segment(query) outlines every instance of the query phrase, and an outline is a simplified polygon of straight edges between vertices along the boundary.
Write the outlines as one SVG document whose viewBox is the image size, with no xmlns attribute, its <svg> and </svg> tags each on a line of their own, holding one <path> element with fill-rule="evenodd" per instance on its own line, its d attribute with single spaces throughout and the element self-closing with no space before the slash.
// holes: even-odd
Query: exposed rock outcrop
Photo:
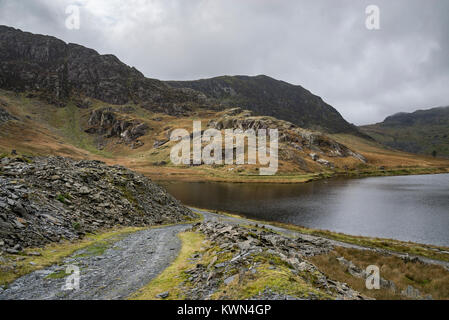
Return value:
<svg viewBox="0 0 449 320">
<path fill-rule="evenodd" d="M 0 26 L 0 87 L 8 90 L 27 91 L 35 91 L 37 95 L 55 105 L 64 106 L 70 97 L 76 93 L 88 97 L 97 99 L 112 104 L 140 103 L 151 108 L 159 108 L 163 102 L 162 110 L 166 109 L 170 110 L 171 106 L 181 103 L 187 104 L 201 102 L 204 97 L 201 93 L 190 90 L 173 89 L 161 81 L 147 78 L 138 70 L 123 63 L 113 55 L 100 55 L 94 50 L 75 44 L 68 44 L 54 37 L 33 34 L 5 26 Z"/>
<path fill-rule="evenodd" d="M 137 139 L 147 134 L 147 133 L 150 128 L 147 124 L 136 120 L 121 119 L 116 109 L 110 108 L 103 108 L 92 111 L 88 123 L 89 127 L 86 131 L 87 133 L 100 135 L 106 138 L 119 138 L 121 142 L 128 144 L 134 147 L 143 145 L 143 143 Z"/>
<path fill-rule="evenodd" d="M 151 182 L 148 178 L 119 166 L 110 167 L 98 161 L 78 161 L 57 157 L 50 158 L 14 159 L 4 158 L 0 162 L 0 249 L 16 254 L 24 247 L 35 247 L 65 239 L 73 240 L 82 237 L 85 233 L 94 232 L 99 229 L 120 226 L 146 226 L 167 223 L 175 223 L 188 220 L 195 216 L 164 190 Z"/>
<path fill-rule="evenodd" d="M 9 113 L 5 108 L 7 105 L 5 101 L 0 100 L 0 125 L 9 121 L 12 120 L 17 119 Z"/>
<path fill-rule="evenodd" d="M 329 242 L 322 240 L 313 241 L 300 238 L 295 240 L 278 234 L 269 230 L 253 229 L 215 222 L 208 222 L 196 226 L 197 230 L 204 234 L 214 248 L 219 248 L 219 255 L 231 257 L 225 261 L 213 259 L 208 266 L 199 263 L 191 269 L 187 271 L 192 289 L 186 293 L 189 299 L 208 299 L 219 287 L 223 283 L 228 285 L 235 281 L 242 282 L 259 272 L 260 257 L 265 256 L 280 260 L 289 267 L 293 275 L 299 275 L 313 287 L 317 287 L 323 292 L 338 299 L 365 299 L 362 295 L 345 284 L 330 280 L 305 258 L 330 252 L 333 248 Z M 272 292 L 260 293 L 259 299 L 268 299 L 274 295 L 278 299 L 294 298 Z M 314 293 L 308 293 L 307 299 L 319 299 Z M 274 270 L 277 265 L 273 264 Z M 197 256 L 198 260 L 202 257 Z"/>
<path fill-rule="evenodd" d="M 256 134 L 259 129 L 279 129 L 279 142 L 284 142 L 294 149 L 301 151 L 308 149 L 329 157 L 353 157 L 365 163 L 366 159 L 361 155 L 352 151 L 347 147 L 341 144 L 321 133 L 300 128 L 292 123 L 274 118 L 270 117 L 254 116 L 251 111 L 244 111 L 238 108 L 235 108 L 225 112 L 221 118 L 212 121 L 207 125 L 218 130 L 232 129 L 249 130 L 255 130 Z M 325 166 L 332 167 L 332 164 L 328 161 L 321 161 L 320 164 Z M 315 161 L 319 161 L 319 156 L 316 155 Z"/>
</svg>

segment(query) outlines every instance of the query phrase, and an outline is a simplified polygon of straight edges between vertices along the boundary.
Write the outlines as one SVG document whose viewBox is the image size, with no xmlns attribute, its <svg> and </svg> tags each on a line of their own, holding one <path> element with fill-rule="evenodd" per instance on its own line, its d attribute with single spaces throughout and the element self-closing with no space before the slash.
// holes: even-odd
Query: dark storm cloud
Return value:
<svg viewBox="0 0 449 320">
<path fill-rule="evenodd" d="M 95 49 L 101 53 L 113 53 L 126 63 L 136 67 L 150 77 L 164 79 L 194 79 L 227 74 L 266 74 L 304 87 L 321 96 L 340 111 L 349 121 L 361 124 L 376 122 L 393 113 L 449 104 L 448 90 L 449 86 L 449 1 L 445 0 L 369 0 L 310 1 L 286 0 L 126 0 L 81 0 L 75 1 L 59 0 L 0 0 L 0 23 L 37 33 L 51 34 L 68 42 L 76 42 Z M 65 28 L 65 7 L 70 4 L 78 4 L 81 8 L 81 30 L 72 31 Z M 368 31 L 365 26 L 365 8 L 371 4 L 378 5 L 381 11 L 381 31 Z"/>
</svg>

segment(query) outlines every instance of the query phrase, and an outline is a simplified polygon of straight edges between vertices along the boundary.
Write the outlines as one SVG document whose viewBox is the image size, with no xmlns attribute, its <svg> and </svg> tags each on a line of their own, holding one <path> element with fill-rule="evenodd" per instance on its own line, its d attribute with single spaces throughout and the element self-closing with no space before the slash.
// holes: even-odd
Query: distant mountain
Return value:
<svg viewBox="0 0 449 320">
<path fill-rule="evenodd" d="M 413 153 L 441 156 L 449 156 L 449 107 L 440 107 L 427 110 L 421 110 L 411 113 L 399 113 L 386 118 L 384 122 L 373 125 L 364 126 L 359 128 L 365 133 L 371 136 L 371 137 L 387 146 L 400 150 Z"/>
<path fill-rule="evenodd" d="M 171 81 L 166 83 L 175 88 L 189 88 L 201 92 L 214 101 L 225 108 L 238 107 L 252 111 L 259 115 L 265 115 L 292 122 L 300 127 L 333 133 L 348 133 L 359 134 L 358 129 L 346 121 L 336 109 L 326 103 L 322 99 L 300 86 L 293 85 L 283 81 L 276 80 L 264 75 L 254 77 L 244 76 L 225 76 L 195 81 Z"/>
</svg>

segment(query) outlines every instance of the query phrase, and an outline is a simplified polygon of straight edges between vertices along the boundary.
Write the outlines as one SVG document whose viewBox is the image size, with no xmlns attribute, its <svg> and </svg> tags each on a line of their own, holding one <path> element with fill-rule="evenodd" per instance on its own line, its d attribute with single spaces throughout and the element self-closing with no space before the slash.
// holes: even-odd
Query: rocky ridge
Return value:
<svg viewBox="0 0 449 320">
<path fill-rule="evenodd" d="M 267 115 L 291 121 L 300 127 L 333 133 L 340 132 L 363 135 L 356 127 L 348 123 L 337 110 L 304 88 L 265 76 L 249 77 L 244 76 L 224 77 L 188 82 L 166 82 L 145 77 L 140 71 L 127 65 L 111 54 L 101 55 L 96 51 L 77 44 L 67 43 L 54 37 L 29 33 L 7 26 L 0 26 L 0 88 L 14 91 L 27 92 L 33 96 L 39 97 L 52 104 L 63 107 L 72 99 L 77 100 L 78 107 L 85 108 L 84 99 L 91 98 L 117 105 L 132 103 L 154 112 L 159 112 L 179 117 L 189 115 L 195 108 L 205 108 L 215 110 L 223 110 L 235 107 L 242 107 L 253 111 L 259 115 Z"/>
<path fill-rule="evenodd" d="M 123 63 L 114 55 L 101 55 L 96 51 L 77 44 L 67 43 L 51 36 L 37 35 L 6 26 L 0 26 L 0 87 L 7 90 L 26 91 L 31 92 L 51 103 L 62 107 L 66 105 L 70 98 L 82 96 L 93 98 L 112 104 L 121 105 L 130 102 L 142 105 L 150 109 L 155 108 L 170 113 L 174 109 L 179 109 L 179 105 L 199 104 L 204 102 L 204 95 L 193 90 L 172 88 L 161 81 L 147 78 L 138 70 Z"/>
<path fill-rule="evenodd" d="M 166 192 L 145 177 L 120 166 L 108 166 L 98 161 L 77 161 L 60 157 L 40 158 L 22 158 L 4 158 L 0 160 L 0 250 L 18 254 L 24 247 L 36 247 L 64 239 L 73 240 L 100 229 L 121 226 L 147 226 L 188 221 L 194 218 L 194 214 Z"/>
<path fill-rule="evenodd" d="M 124 143 L 129 145 L 134 149 L 143 145 L 143 143 L 137 139 L 147 134 L 150 128 L 146 123 L 133 119 L 122 119 L 118 113 L 124 110 L 118 110 L 111 107 L 94 110 L 91 113 L 88 122 L 89 128 L 85 131 L 90 134 L 94 134 L 98 136 L 98 144 L 100 149 L 104 147 L 108 138 L 118 138 L 120 143 Z"/>
<path fill-rule="evenodd" d="M 227 76 L 191 81 L 170 81 L 166 83 L 175 88 L 189 88 L 205 94 L 211 101 L 211 103 L 218 105 L 222 110 L 230 108 L 239 107 L 253 111 L 257 115 L 271 116 L 280 119 L 289 121 L 303 128 L 331 133 L 348 133 L 363 136 L 355 126 L 347 122 L 337 110 L 303 87 L 274 79 L 265 75 L 253 76 Z"/>
<path fill-rule="evenodd" d="M 208 299 L 223 285 L 229 285 L 235 282 L 241 283 L 249 280 L 260 272 L 260 256 L 267 256 L 269 260 L 278 259 L 288 266 L 292 274 L 300 277 L 312 287 L 317 288 L 322 292 L 337 299 L 367 299 L 346 285 L 330 279 L 304 258 L 327 253 L 333 250 L 333 246 L 327 241 L 323 239 L 313 240 L 301 237 L 294 239 L 278 234 L 264 228 L 250 228 L 211 221 L 194 226 L 194 230 L 203 233 L 211 244 L 211 248 L 218 248 L 214 259 L 207 265 L 201 264 L 202 254 L 197 254 L 192 260 L 194 267 L 187 271 L 189 285 L 186 294 L 189 299 L 199 300 Z M 283 300 L 288 299 L 317 299 L 321 298 L 317 292 L 308 292 L 306 297 L 295 297 L 270 290 L 260 292 L 255 298 Z M 223 260 L 219 257 L 224 255 L 231 258 Z M 278 268 L 273 261 L 272 270 Z"/>
<path fill-rule="evenodd" d="M 253 130 L 256 132 L 261 129 L 279 129 L 279 141 L 287 144 L 292 149 L 303 152 L 312 151 L 308 155 L 315 161 L 322 165 L 329 166 L 333 166 L 330 162 L 324 159 L 320 159 L 319 154 L 328 157 L 353 157 L 364 163 L 366 160 L 362 155 L 355 152 L 325 135 L 321 133 L 301 128 L 290 122 L 266 116 L 254 116 L 252 111 L 245 111 L 239 108 L 235 108 L 227 111 L 219 118 L 209 122 L 208 127 L 219 130 L 234 129 L 239 129 L 244 131 L 249 130 Z"/>
</svg>

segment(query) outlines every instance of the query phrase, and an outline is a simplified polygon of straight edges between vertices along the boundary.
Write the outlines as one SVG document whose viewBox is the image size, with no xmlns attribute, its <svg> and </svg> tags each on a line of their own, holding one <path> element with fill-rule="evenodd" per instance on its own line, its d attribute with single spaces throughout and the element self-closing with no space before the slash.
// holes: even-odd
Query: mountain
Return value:
<svg viewBox="0 0 449 320">
<path fill-rule="evenodd" d="M 286 82 L 277 80 L 264 75 L 254 77 L 244 76 L 226 76 L 195 81 L 170 81 L 166 83 L 175 88 L 189 88 L 201 92 L 224 108 L 240 107 L 254 112 L 259 115 L 273 116 L 279 119 L 289 121 L 301 127 L 331 133 L 346 133 L 359 134 L 358 129 L 345 120 L 336 109 L 326 103 L 322 99 L 300 86 L 293 85 Z"/>
<path fill-rule="evenodd" d="M 303 88 L 264 76 L 252 77 L 238 76 L 188 82 L 166 82 L 147 78 L 137 70 L 123 63 L 113 55 L 100 55 L 96 51 L 74 44 L 68 44 L 53 37 L 32 34 L 8 27 L 0 26 L 0 159 L 10 154 L 41 156 L 56 155 L 77 159 L 100 160 L 110 164 L 120 164 L 158 180 L 168 180 L 248 182 L 301 182 L 334 174 L 371 174 L 382 170 L 382 174 L 398 173 L 397 169 L 407 167 L 407 172 L 434 172 L 447 167 L 447 161 L 411 155 L 385 149 L 372 140 L 363 139 L 359 130 L 347 123 L 336 110 Z M 234 165 L 214 164 L 175 166 L 171 161 L 171 151 L 177 143 L 169 139 L 175 129 L 184 129 L 192 133 L 192 123 L 200 119 L 203 129 L 214 128 L 223 133 L 228 129 L 279 129 L 279 165 L 276 177 L 260 177 L 260 169 L 267 167 L 260 164 Z"/>
<path fill-rule="evenodd" d="M 189 104 L 199 104 L 205 98 L 200 94 L 191 90 L 181 90 L 173 89 L 161 81 L 147 78 L 136 69 L 126 65 L 113 55 L 100 55 L 94 50 L 75 44 L 68 44 L 54 37 L 33 34 L 5 26 L 0 26 L 0 87 L 7 90 L 24 91 L 36 91 L 39 96 L 44 97 L 47 101 L 57 105 L 64 106 L 70 97 L 79 95 L 97 99 L 105 102 L 119 105 L 131 102 L 140 104 L 150 109 L 162 109 L 168 113 L 175 109 L 189 108 Z"/>
<path fill-rule="evenodd" d="M 338 111 L 302 87 L 293 85 L 264 76 L 252 77 L 241 76 L 233 77 L 226 77 L 188 82 L 165 82 L 147 78 L 138 70 L 123 63 L 113 55 L 101 55 L 94 50 L 75 44 L 68 44 L 54 37 L 33 34 L 5 26 L 0 26 L 0 88 L 8 90 L 23 91 L 31 91 L 53 104 L 64 106 L 71 97 L 90 97 L 109 103 L 119 105 L 130 103 L 138 104 L 151 111 L 158 111 L 169 114 L 180 115 L 196 107 L 218 108 L 222 110 L 231 107 L 240 107 L 253 111 L 259 115 L 273 116 L 283 120 L 287 120 L 301 127 L 331 133 L 347 133 L 360 134 L 357 128 L 345 121 Z"/>
<path fill-rule="evenodd" d="M 360 127 L 361 130 L 376 140 L 389 147 L 408 152 L 429 155 L 449 156 L 449 106 L 416 111 L 412 113 L 399 113 L 386 118 L 382 123 Z"/>
</svg>

